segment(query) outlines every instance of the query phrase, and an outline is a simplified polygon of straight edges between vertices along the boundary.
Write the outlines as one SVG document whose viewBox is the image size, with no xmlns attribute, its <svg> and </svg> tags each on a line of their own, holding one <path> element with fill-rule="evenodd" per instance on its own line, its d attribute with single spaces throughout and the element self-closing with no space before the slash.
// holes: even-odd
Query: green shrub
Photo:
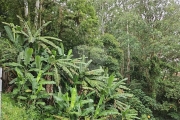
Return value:
<svg viewBox="0 0 180 120">
<path fill-rule="evenodd" d="M 21 107 L 17 105 L 13 99 L 11 99 L 10 94 L 2 94 L 2 116 L 3 120 L 37 120 L 39 116 L 37 112 L 36 111 L 32 111 L 31 109 L 28 110 L 27 111 L 25 107 Z"/>
</svg>

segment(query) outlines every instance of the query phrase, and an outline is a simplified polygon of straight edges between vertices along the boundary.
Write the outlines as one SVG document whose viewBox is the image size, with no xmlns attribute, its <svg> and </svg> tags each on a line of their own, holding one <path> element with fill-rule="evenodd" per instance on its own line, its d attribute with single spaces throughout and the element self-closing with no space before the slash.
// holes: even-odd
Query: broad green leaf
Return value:
<svg viewBox="0 0 180 120">
<path fill-rule="evenodd" d="M 70 59 L 72 56 L 72 50 L 71 48 L 68 52 L 67 57 L 67 59 Z"/>
<path fill-rule="evenodd" d="M 37 99 L 37 95 L 31 95 L 30 98 L 33 99 Z"/>
<path fill-rule="evenodd" d="M 120 82 L 115 82 L 115 83 L 111 88 L 111 90 L 115 90 L 116 88 L 120 88 L 128 90 L 126 89 L 128 89 L 125 85 L 123 86 L 125 80 L 126 82 L 127 78 L 124 79 L 119 81 Z"/>
<path fill-rule="evenodd" d="M 50 45 L 55 48 L 58 49 L 59 47 L 54 43 L 44 37 L 39 37 L 38 40 L 39 40 L 49 45 Z"/>
<path fill-rule="evenodd" d="M 69 111 L 73 109 L 75 105 L 77 95 L 77 91 L 76 88 L 72 88 L 71 91 L 71 101 Z"/>
<path fill-rule="evenodd" d="M 75 69 L 69 68 L 69 69 L 72 73 L 73 74 L 78 75 L 78 72 L 75 71 Z"/>
<path fill-rule="evenodd" d="M 20 63 L 22 59 L 23 61 L 24 57 L 24 50 L 20 52 L 17 58 L 17 62 Z"/>
<path fill-rule="evenodd" d="M 64 47 L 62 43 L 60 43 L 60 48 L 61 48 L 59 52 L 60 55 L 64 56 Z"/>
<path fill-rule="evenodd" d="M 27 34 L 23 31 L 21 30 L 20 32 L 16 32 L 16 33 L 20 33 L 27 37 L 29 37 L 28 34 Z"/>
<path fill-rule="evenodd" d="M 38 73 L 38 75 L 36 79 L 36 80 L 38 83 L 41 78 L 43 71 L 40 70 Z"/>
<path fill-rule="evenodd" d="M 100 108 L 102 104 L 104 99 L 104 95 L 101 95 L 100 99 L 96 108 L 94 117 L 96 118 L 98 115 L 99 117 L 100 111 L 101 113 Z"/>
<path fill-rule="evenodd" d="M 35 40 L 31 32 L 31 30 L 28 24 L 26 24 L 28 23 L 24 21 L 21 17 L 17 15 L 17 16 L 22 23 L 24 23 L 24 26 L 27 31 L 28 41 L 32 43 L 35 41 Z"/>
<path fill-rule="evenodd" d="M 51 23 L 51 21 L 48 21 L 48 22 L 44 24 L 38 29 L 34 35 L 34 37 L 36 37 L 40 36 L 40 35 L 42 31 L 47 25 Z"/>
<path fill-rule="evenodd" d="M 57 60 L 57 61 L 60 66 L 68 66 L 73 67 L 79 69 L 79 67 L 73 63 L 72 64 L 71 60 L 65 59 L 61 59 Z"/>
<path fill-rule="evenodd" d="M 127 108 L 127 104 L 124 103 L 118 100 L 115 100 L 115 102 L 117 106 L 117 107 L 119 110 L 123 110 Z"/>
<path fill-rule="evenodd" d="M 47 105 L 43 107 L 45 110 L 53 110 L 55 108 L 51 105 Z"/>
<path fill-rule="evenodd" d="M 44 47 L 45 51 L 46 49 L 48 53 L 51 54 L 52 54 L 51 50 L 49 49 L 47 45 L 43 43 L 39 43 L 40 47 L 41 45 L 43 49 Z"/>
<path fill-rule="evenodd" d="M 42 80 L 38 83 L 43 85 L 48 84 L 56 84 L 56 82 L 54 81 L 48 81 Z"/>
<path fill-rule="evenodd" d="M 53 96 L 57 103 L 58 102 L 63 102 L 63 100 L 61 96 L 58 96 L 60 97 L 53 95 L 55 96 Z"/>
<path fill-rule="evenodd" d="M 25 100 L 28 98 L 23 96 L 18 96 L 18 99 Z"/>
<path fill-rule="evenodd" d="M 111 87 L 114 79 L 114 75 L 110 75 L 110 76 L 107 81 L 108 81 L 107 86 L 110 87 Z"/>
<path fill-rule="evenodd" d="M 36 57 L 35 55 L 35 59 L 36 67 L 39 69 L 41 69 L 41 58 L 38 54 Z"/>
<path fill-rule="evenodd" d="M 87 69 L 91 63 L 92 61 L 93 60 L 89 60 L 85 65 L 85 69 Z"/>
<path fill-rule="evenodd" d="M 98 116 L 102 116 L 115 115 L 119 115 L 120 114 L 117 110 L 111 109 L 109 110 L 104 110 L 98 114 L 100 115 Z"/>
<path fill-rule="evenodd" d="M 84 104 L 95 102 L 91 99 L 87 99 L 89 100 L 81 100 L 80 103 L 82 107 Z"/>
<path fill-rule="evenodd" d="M 90 84 L 90 86 L 98 90 L 99 92 L 105 88 L 105 83 L 103 81 L 95 80 L 91 80 L 87 77 L 85 77 L 85 81 L 89 84 Z"/>
<path fill-rule="evenodd" d="M 31 68 L 27 71 L 31 71 L 38 72 L 41 70 L 37 68 Z M 45 72 L 43 70 L 40 71 Z"/>
<path fill-rule="evenodd" d="M 66 92 L 63 96 L 64 101 L 66 101 L 67 106 L 69 106 L 69 102 L 70 100 L 68 92 Z"/>
<path fill-rule="evenodd" d="M 47 72 L 42 75 L 54 76 L 54 72 Z"/>
<path fill-rule="evenodd" d="M 3 66 L 7 66 L 18 67 L 23 67 L 21 64 L 13 62 L 9 63 L 4 63 Z"/>
<path fill-rule="evenodd" d="M 6 32 L 10 40 L 14 43 L 15 42 L 14 38 L 15 39 L 12 32 L 11 28 L 8 26 L 4 26 Z"/>
<path fill-rule="evenodd" d="M 17 78 L 16 78 L 12 80 L 8 83 L 11 84 L 12 84 L 16 82 L 17 80 Z"/>
<path fill-rule="evenodd" d="M 29 92 L 28 93 L 33 91 L 29 89 L 26 89 L 25 92 Z"/>
<path fill-rule="evenodd" d="M 26 77 L 31 80 L 35 79 L 34 78 L 34 75 L 33 74 L 29 72 L 25 72 L 25 77 Z"/>
<path fill-rule="evenodd" d="M 93 113 L 94 111 L 94 106 L 87 108 L 82 111 L 83 112 L 81 116 L 86 116 L 90 113 Z"/>
<path fill-rule="evenodd" d="M 30 62 L 32 57 L 33 51 L 33 49 L 31 48 L 26 48 L 25 53 L 25 57 L 24 64 L 27 66 Z"/>
<path fill-rule="evenodd" d="M 86 75 L 100 75 L 105 71 L 101 68 L 99 69 L 97 69 L 85 72 Z"/>
<path fill-rule="evenodd" d="M 72 79 L 73 77 L 73 76 L 69 69 L 67 67 L 63 66 L 61 67 L 61 65 L 59 66 L 64 70 L 62 71 L 65 71 Z M 59 65 L 59 64 L 58 63 L 58 65 Z"/>
<path fill-rule="evenodd" d="M 36 104 L 43 105 L 43 106 L 47 103 L 43 102 L 36 102 Z"/>
<path fill-rule="evenodd" d="M 33 79 L 32 81 L 31 79 L 32 89 L 32 90 L 34 94 L 37 88 L 38 84 L 36 80 L 37 79 Z"/>
<path fill-rule="evenodd" d="M 111 95 L 111 98 L 117 98 L 115 99 L 119 98 L 123 98 L 132 97 L 134 95 L 127 93 L 118 93 Z"/>
<path fill-rule="evenodd" d="M 15 95 L 17 95 L 20 90 L 18 88 L 14 88 L 12 93 Z"/>
<path fill-rule="evenodd" d="M 15 70 L 19 78 L 23 80 L 24 79 L 23 70 L 20 69 L 16 67 Z"/>
<path fill-rule="evenodd" d="M 62 40 L 58 38 L 49 36 L 43 36 L 42 38 L 55 40 L 61 42 Z"/>
</svg>

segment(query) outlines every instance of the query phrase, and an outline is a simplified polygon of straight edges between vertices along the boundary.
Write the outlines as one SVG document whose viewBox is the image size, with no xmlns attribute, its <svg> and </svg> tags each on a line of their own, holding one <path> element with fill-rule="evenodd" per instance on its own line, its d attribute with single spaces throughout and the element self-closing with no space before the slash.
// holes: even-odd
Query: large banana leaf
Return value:
<svg viewBox="0 0 180 120">
<path fill-rule="evenodd" d="M 100 112 L 98 116 L 104 116 L 115 115 L 119 115 L 120 114 L 118 110 L 114 108 L 114 110 L 112 107 L 111 109 L 105 110 L 104 110 L 101 112 Z"/>
<path fill-rule="evenodd" d="M 35 55 L 35 60 L 36 68 L 41 69 L 42 61 L 41 63 L 41 58 L 38 54 L 36 57 Z"/>
<path fill-rule="evenodd" d="M 33 49 L 31 48 L 26 48 L 24 55 L 25 53 L 24 57 L 25 55 L 24 64 L 27 66 L 30 62 L 32 57 L 33 51 Z"/>
<path fill-rule="evenodd" d="M 112 86 L 114 79 L 114 75 L 110 75 L 110 76 L 107 80 L 107 86 L 108 88 L 112 87 Z"/>
<path fill-rule="evenodd" d="M 26 24 L 28 23 L 24 21 L 21 17 L 17 15 L 17 16 L 19 19 L 24 25 L 24 26 L 26 29 L 28 37 L 28 42 L 30 43 L 34 43 L 35 39 L 32 34 L 31 30 L 28 24 Z"/>
<path fill-rule="evenodd" d="M 38 41 L 39 39 L 40 41 L 49 45 L 57 49 L 60 49 L 60 47 L 56 45 L 56 44 L 49 40 L 45 37 L 38 37 Z"/>
<path fill-rule="evenodd" d="M 15 35 L 14 37 L 11 29 L 9 26 L 4 26 L 6 32 L 10 40 L 14 43 L 15 41 Z"/>
<path fill-rule="evenodd" d="M 18 67 L 23 67 L 21 64 L 13 62 L 10 63 L 4 63 L 3 66 Z"/>
<path fill-rule="evenodd" d="M 72 88 L 71 91 L 71 101 L 70 106 L 68 110 L 71 111 L 74 107 L 76 102 L 77 92 L 76 88 Z"/>
<path fill-rule="evenodd" d="M 105 71 L 101 68 L 97 69 L 85 72 L 85 75 L 103 75 L 101 74 Z"/>
<path fill-rule="evenodd" d="M 36 37 L 40 36 L 40 35 L 42 31 L 47 25 L 51 23 L 51 21 L 48 21 L 48 22 L 44 24 L 38 29 L 34 35 L 34 37 Z"/>
</svg>

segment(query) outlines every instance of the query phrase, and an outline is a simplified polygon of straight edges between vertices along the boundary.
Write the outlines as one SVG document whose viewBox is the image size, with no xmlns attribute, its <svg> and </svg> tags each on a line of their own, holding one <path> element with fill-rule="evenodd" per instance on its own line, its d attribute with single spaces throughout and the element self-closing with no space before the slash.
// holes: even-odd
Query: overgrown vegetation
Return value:
<svg viewBox="0 0 180 120">
<path fill-rule="evenodd" d="M 92 119 L 107 120 L 135 120 L 139 119 L 144 120 L 180 120 L 180 106 L 179 73 L 180 69 L 179 60 L 179 46 L 180 40 L 179 35 L 180 31 L 179 27 L 180 5 L 177 1 L 161 0 L 157 1 L 149 0 L 108 0 L 110 1 L 102 0 L 95 1 L 83 0 L 64 0 L 60 1 L 56 0 L 38 0 L 32 1 L 26 0 L 22 1 L 14 0 L 13 4 L 8 0 L 1 0 L 0 5 L 0 31 L 2 34 L 0 47 L 5 49 L 0 49 L 0 65 L 4 68 L 3 84 L 7 83 L 3 89 L 4 92 L 9 92 L 9 95 L 4 94 L 3 103 L 3 118 L 8 120 L 15 119 L 32 119 L 36 120 L 41 119 L 78 120 L 88 120 Z M 10 100 L 5 96 L 9 96 L 15 101 Z M 12 109 L 16 111 L 17 114 L 12 113 Z M 10 112 L 13 116 L 9 116 Z"/>
<path fill-rule="evenodd" d="M 38 112 L 39 111 L 30 110 L 32 109 L 27 110 L 24 105 L 20 104 L 19 105 L 15 103 L 15 101 L 11 98 L 11 94 L 3 94 L 2 97 L 2 119 L 5 120 L 11 120 L 18 119 L 22 120 L 35 119 L 40 119 L 41 117 Z"/>
</svg>

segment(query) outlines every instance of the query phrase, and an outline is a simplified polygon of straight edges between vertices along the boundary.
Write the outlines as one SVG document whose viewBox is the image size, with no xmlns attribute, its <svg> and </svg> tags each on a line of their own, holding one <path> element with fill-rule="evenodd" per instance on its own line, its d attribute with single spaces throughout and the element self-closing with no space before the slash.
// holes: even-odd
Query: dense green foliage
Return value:
<svg viewBox="0 0 180 120">
<path fill-rule="evenodd" d="M 25 0 L 10 2 L 10 0 L 0 0 L 0 31 L 2 34 L 0 47 L 5 49 L 0 49 L 0 63 L 8 73 L 11 73 L 8 87 L 3 90 L 9 92 L 16 102 L 28 109 L 37 111 L 34 114 L 40 113 L 41 118 L 66 120 L 83 119 L 87 120 L 94 119 L 111 119 L 134 120 L 138 119 L 145 120 L 180 120 L 180 85 L 179 76 L 180 66 L 179 62 L 180 58 L 180 52 L 179 48 L 180 38 L 180 25 L 179 21 L 180 17 L 180 4 L 175 0 L 76 0 Z M 25 112 L 21 112 L 25 120 L 28 117 Z M 39 119 L 38 117 L 33 119 Z"/>
<path fill-rule="evenodd" d="M 41 117 L 38 112 L 39 111 L 34 111 L 30 109 L 28 110 L 27 111 L 25 107 L 21 105 L 17 105 L 13 99 L 12 99 L 10 94 L 3 94 L 2 97 L 2 112 L 3 120 L 11 120 L 18 119 L 22 120 L 35 119 L 40 119 Z"/>
</svg>

